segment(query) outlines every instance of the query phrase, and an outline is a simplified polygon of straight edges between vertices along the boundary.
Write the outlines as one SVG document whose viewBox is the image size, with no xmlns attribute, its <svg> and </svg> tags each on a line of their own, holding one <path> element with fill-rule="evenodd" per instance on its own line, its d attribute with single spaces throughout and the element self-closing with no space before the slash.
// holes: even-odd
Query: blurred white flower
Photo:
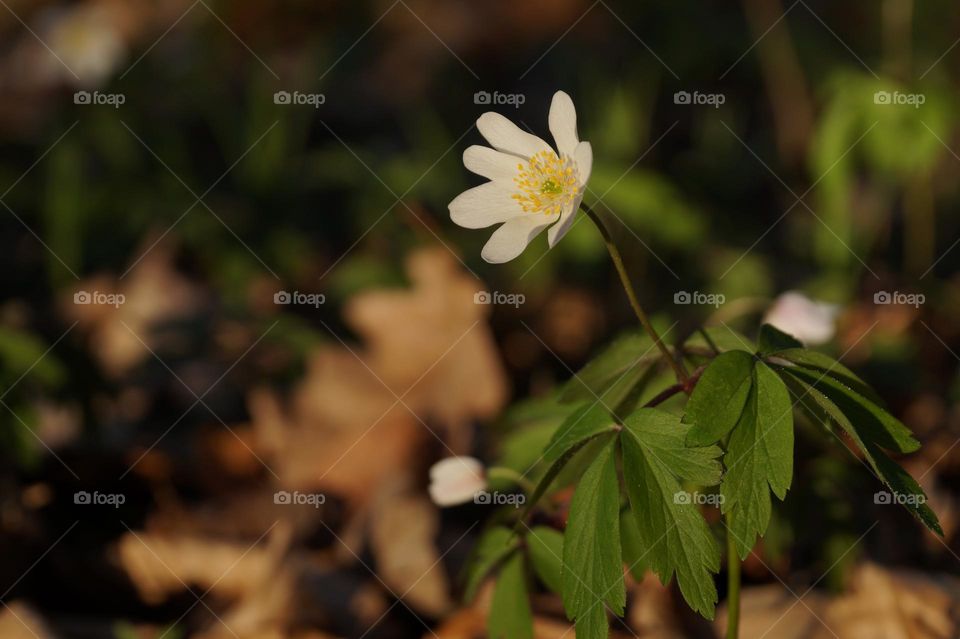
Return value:
<svg viewBox="0 0 960 639">
<path fill-rule="evenodd" d="M 49 73 L 71 83 L 90 88 L 102 86 L 125 58 L 126 45 L 110 6 L 100 3 L 82 3 L 56 16 L 53 20 L 44 38 L 46 43 L 59 60 L 49 54 L 46 64 Z"/>
<path fill-rule="evenodd" d="M 456 456 L 443 459 L 435 463 L 431 468 L 429 473 L 431 482 L 428 489 L 431 498 L 438 506 L 445 507 L 466 503 L 474 499 L 476 494 L 485 489 L 487 483 L 482 463 L 473 457 L 463 456 Z"/>
<path fill-rule="evenodd" d="M 534 237 L 549 225 L 548 242 L 551 249 L 570 228 L 584 195 L 584 188 L 592 169 L 592 150 L 589 142 L 580 142 L 577 134 L 575 109 L 571 99 L 565 92 L 558 91 L 553 98 L 549 114 L 549 127 L 556 144 L 556 151 L 540 138 L 522 130 L 502 115 L 492 112 L 483 113 L 477 121 L 477 128 L 493 148 L 474 145 L 465 150 L 463 160 L 467 169 L 491 181 L 462 193 L 449 204 L 451 219 L 458 225 L 473 229 L 501 224 L 484 246 L 481 255 L 487 262 L 502 263 L 518 257 Z"/>
<path fill-rule="evenodd" d="M 763 321 L 809 345 L 818 345 L 828 342 L 835 334 L 835 321 L 840 309 L 837 305 L 814 301 L 797 291 L 789 291 L 779 296 L 768 311 Z"/>
</svg>

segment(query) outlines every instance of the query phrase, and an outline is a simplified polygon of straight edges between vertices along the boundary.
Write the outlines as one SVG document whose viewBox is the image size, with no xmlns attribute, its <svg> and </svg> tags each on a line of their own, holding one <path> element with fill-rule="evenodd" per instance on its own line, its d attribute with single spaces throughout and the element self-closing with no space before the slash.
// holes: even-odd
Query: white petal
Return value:
<svg viewBox="0 0 960 639">
<path fill-rule="evenodd" d="M 527 158 L 541 151 L 552 149 L 543 139 L 524 131 L 502 115 L 494 112 L 486 112 L 477 121 L 477 128 L 486 140 L 497 150 L 518 155 Z"/>
<path fill-rule="evenodd" d="M 483 463 L 473 457 L 467 456 L 455 456 L 442 459 L 432 465 L 429 471 L 429 476 L 432 481 L 440 481 L 459 477 L 465 475 L 471 475 L 482 476 L 484 471 Z"/>
<path fill-rule="evenodd" d="M 475 495 L 486 487 L 486 481 L 482 464 L 474 458 L 465 456 L 445 458 L 434 464 L 430 470 L 430 477 L 431 481 L 428 490 L 433 501 L 440 506 L 450 506 L 468 502 L 473 499 Z"/>
<path fill-rule="evenodd" d="M 451 220 L 459 226 L 472 229 L 483 228 L 512 219 L 525 213 L 515 199 L 511 199 L 512 192 L 504 182 L 492 181 L 466 191 L 457 196 L 448 206 Z"/>
<path fill-rule="evenodd" d="M 576 111 L 570 96 L 561 90 L 554 94 L 549 114 L 549 127 L 557 146 L 557 150 L 563 155 L 572 156 L 579 142 L 576 125 Z"/>
<path fill-rule="evenodd" d="M 788 291 L 777 298 L 765 316 L 764 321 L 809 345 L 818 345 L 828 342 L 835 334 L 835 321 L 840 308 L 835 305 L 817 302 L 796 291 Z"/>
<path fill-rule="evenodd" d="M 464 151 L 463 160 L 465 167 L 472 172 L 492 180 L 507 180 L 512 181 L 518 172 L 517 165 L 523 160 L 517 156 L 501 152 L 488 147 L 474 145 L 469 147 Z"/>
<path fill-rule="evenodd" d="M 506 222 L 494 232 L 482 250 L 481 255 L 484 260 L 490 263 L 503 263 L 511 260 L 520 255 L 532 239 L 544 228 L 557 220 L 559 215 L 546 215 L 539 213 L 527 213 L 522 216 L 514 218 Z"/>
<path fill-rule="evenodd" d="M 580 186 L 585 185 L 589 179 L 592 171 L 592 162 L 593 158 L 592 151 L 592 145 L 588 142 L 580 142 L 576 147 L 574 154 L 574 160 L 577 168 L 579 183 Z"/>
<path fill-rule="evenodd" d="M 548 244 L 552 249 L 573 225 L 576 215 L 584 196 L 584 192 L 582 189 L 570 206 L 562 211 L 559 221 L 548 230 Z M 589 142 L 579 142 L 574 152 L 574 159 L 577 169 L 579 186 L 584 186 L 589 179 L 592 169 L 592 148 Z"/>
<path fill-rule="evenodd" d="M 550 227 L 548 231 L 548 244 L 550 248 L 553 248 L 572 226 L 576 218 L 576 214 L 583 198 L 583 193 L 577 196 L 569 207 L 563 210 L 557 223 Z"/>
</svg>

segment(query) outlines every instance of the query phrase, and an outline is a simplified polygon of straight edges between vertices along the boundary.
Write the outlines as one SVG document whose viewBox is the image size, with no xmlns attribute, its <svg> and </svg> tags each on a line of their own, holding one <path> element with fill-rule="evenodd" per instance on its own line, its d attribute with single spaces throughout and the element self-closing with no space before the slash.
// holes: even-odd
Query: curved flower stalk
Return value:
<svg viewBox="0 0 960 639">
<path fill-rule="evenodd" d="M 579 141 L 576 125 L 576 113 L 571 97 L 560 90 L 553 97 L 549 115 L 549 127 L 556 144 L 556 150 L 541 138 L 524 131 L 505 117 L 495 112 L 484 113 L 477 121 L 477 128 L 493 148 L 474 145 L 465 150 L 463 157 L 465 168 L 491 181 L 460 194 L 449 204 L 451 219 L 460 226 L 477 229 L 500 224 L 483 249 L 481 256 L 489 263 L 503 263 L 518 257 L 533 238 L 549 226 L 548 242 L 551 249 L 567 232 L 581 203 L 592 166 L 592 151 L 590 143 Z"/>
</svg>

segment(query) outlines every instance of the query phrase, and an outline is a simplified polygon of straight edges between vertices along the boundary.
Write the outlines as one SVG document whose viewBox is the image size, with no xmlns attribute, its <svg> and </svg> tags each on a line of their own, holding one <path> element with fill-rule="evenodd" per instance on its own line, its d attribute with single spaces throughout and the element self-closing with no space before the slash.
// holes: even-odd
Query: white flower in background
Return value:
<svg viewBox="0 0 960 639">
<path fill-rule="evenodd" d="M 549 114 L 549 127 L 556 144 L 556 151 L 540 138 L 522 130 L 502 115 L 492 112 L 483 113 L 477 121 L 477 128 L 493 148 L 474 145 L 465 150 L 463 159 L 466 169 L 491 180 L 461 194 L 449 204 L 451 219 L 458 225 L 473 229 L 500 224 L 480 253 L 486 262 L 501 263 L 517 258 L 536 235 L 549 225 L 548 242 L 551 249 L 570 228 L 584 195 L 584 189 L 592 169 L 592 150 L 589 142 L 579 142 L 576 126 L 576 113 L 571 97 L 559 90 L 553 98 Z"/>
<path fill-rule="evenodd" d="M 126 53 L 126 46 L 111 7 L 97 3 L 83 3 L 56 16 L 44 38 L 50 48 L 60 60 L 50 55 L 46 65 L 50 73 L 72 83 L 91 88 L 102 86 L 123 60 Z"/>
<path fill-rule="evenodd" d="M 431 498 L 437 505 L 442 507 L 458 505 L 472 501 L 477 493 L 485 489 L 487 484 L 482 463 L 473 457 L 463 456 L 444 458 L 435 463 L 429 471 L 430 478 L 429 493 Z"/>
<path fill-rule="evenodd" d="M 765 322 L 809 345 L 818 345 L 828 342 L 835 334 L 835 321 L 840 309 L 837 305 L 815 301 L 796 291 L 787 291 L 776 299 L 764 318 Z"/>
</svg>

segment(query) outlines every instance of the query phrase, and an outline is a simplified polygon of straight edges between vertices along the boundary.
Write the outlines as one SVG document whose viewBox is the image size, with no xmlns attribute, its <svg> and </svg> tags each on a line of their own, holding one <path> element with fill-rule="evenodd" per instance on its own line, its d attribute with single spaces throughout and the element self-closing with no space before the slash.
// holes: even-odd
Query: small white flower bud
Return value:
<svg viewBox="0 0 960 639">
<path fill-rule="evenodd" d="M 818 345 L 828 342 L 835 334 L 835 320 L 839 310 L 839 306 L 815 301 L 796 291 L 789 291 L 779 296 L 765 316 L 764 322 L 796 338 L 807 345 Z"/>
<path fill-rule="evenodd" d="M 430 470 L 430 478 L 429 493 L 432 500 L 439 506 L 444 507 L 462 504 L 471 501 L 477 493 L 485 489 L 486 485 L 485 471 L 482 463 L 473 457 L 465 456 L 458 456 L 443 459 L 435 463 Z"/>
</svg>

